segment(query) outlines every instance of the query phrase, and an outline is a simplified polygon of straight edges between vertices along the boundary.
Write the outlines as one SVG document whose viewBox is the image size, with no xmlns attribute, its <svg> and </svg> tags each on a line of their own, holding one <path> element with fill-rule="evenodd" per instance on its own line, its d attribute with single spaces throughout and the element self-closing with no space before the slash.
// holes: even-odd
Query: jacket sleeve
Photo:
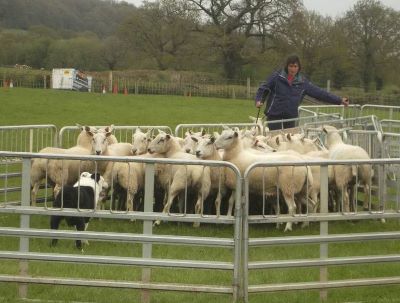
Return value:
<svg viewBox="0 0 400 303">
<path fill-rule="evenodd" d="M 267 81 L 262 82 L 256 93 L 255 102 L 265 102 L 265 97 L 267 93 L 271 91 L 272 88 L 277 76 L 278 76 L 278 72 L 274 72 L 265 80 Z"/>
<path fill-rule="evenodd" d="M 328 103 L 339 105 L 342 103 L 342 99 L 340 97 L 330 93 L 323 89 L 322 89 L 308 81 L 307 80 L 305 87 L 305 94 L 318 100 L 321 101 Z"/>
</svg>

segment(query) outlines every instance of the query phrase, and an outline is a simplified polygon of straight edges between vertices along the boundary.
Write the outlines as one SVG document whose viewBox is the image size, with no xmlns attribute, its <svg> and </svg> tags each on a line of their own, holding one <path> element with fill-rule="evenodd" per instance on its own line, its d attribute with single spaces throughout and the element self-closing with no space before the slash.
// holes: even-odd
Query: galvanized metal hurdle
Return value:
<svg viewBox="0 0 400 303">
<path fill-rule="evenodd" d="M 127 126 L 113 125 L 113 133 L 116 137 L 119 142 L 125 142 L 132 143 L 132 136 L 138 128 L 145 132 L 149 130 L 155 131 L 159 129 L 171 134 L 172 132 L 171 128 L 167 126 Z M 72 147 L 72 146 L 76 145 L 77 139 L 80 132 L 80 127 L 76 125 L 77 126 L 65 126 L 60 129 L 59 136 L 59 147 L 66 148 Z M 108 126 L 92 126 L 98 128 L 103 128 Z"/>
<path fill-rule="evenodd" d="M 286 119 L 270 121 L 264 121 L 264 130 L 268 130 L 268 125 L 270 124 L 274 125 L 278 124 L 280 125 L 279 130 L 272 131 L 268 131 L 268 135 L 272 132 L 285 132 L 285 133 L 289 132 L 302 133 L 303 131 L 303 127 L 306 125 L 314 122 L 319 123 L 329 123 L 332 121 L 340 120 L 341 119 L 339 115 L 335 114 L 318 113 L 314 113 L 314 115 L 301 116 L 297 118 Z M 291 129 L 293 130 L 283 129 L 283 123 L 286 122 L 295 122 L 295 127 Z M 302 110 L 301 113 L 308 111 L 306 110 Z M 297 128 L 297 131 L 294 131 L 294 128 Z"/>
<path fill-rule="evenodd" d="M 308 110 L 313 112 L 319 115 L 324 113 L 325 114 L 331 114 L 340 116 L 342 118 L 350 118 L 359 117 L 361 114 L 361 106 L 357 104 L 351 104 L 346 107 L 343 105 L 305 105 L 299 106 L 299 112 L 302 112 L 304 110 Z"/>
<path fill-rule="evenodd" d="M 354 287 L 378 285 L 391 285 L 400 283 L 400 276 L 335 280 L 330 280 L 328 274 L 330 266 L 361 264 L 374 264 L 384 262 L 400 262 L 400 255 L 387 255 L 383 254 L 370 256 L 329 257 L 329 243 L 341 243 L 365 241 L 378 241 L 384 239 L 391 239 L 396 240 L 400 239 L 400 232 L 375 232 L 359 233 L 329 234 L 329 222 L 351 220 L 380 220 L 392 218 L 399 219 L 400 213 L 398 205 L 394 205 L 384 197 L 378 203 L 386 206 L 380 211 L 363 211 L 347 213 L 338 212 L 332 213 L 328 211 L 328 165 L 354 165 L 369 164 L 376 166 L 394 165 L 400 168 L 400 159 L 376 159 L 365 161 L 335 161 L 295 162 L 255 163 L 247 168 L 244 175 L 244 183 L 245 207 L 243 213 L 243 248 L 244 278 L 245 302 L 249 302 L 249 295 L 262 293 L 281 292 L 304 290 L 320 290 L 320 301 L 327 301 L 330 289 L 348 287 Z M 249 214 L 250 194 L 250 181 L 249 176 L 257 169 L 280 166 L 317 166 L 321 167 L 320 209 L 319 213 L 310 213 L 292 216 L 281 214 L 277 215 Z M 264 237 L 249 237 L 249 228 L 250 224 L 274 224 L 288 222 L 320 222 L 320 235 L 293 236 L 287 235 L 268 237 L 267 231 Z M 255 270 L 281 269 L 310 268 L 319 268 L 319 279 L 314 281 L 284 282 L 278 283 L 274 282 L 257 284 L 250 283 L 251 272 Z M 303 257 L 292 259 L 280 259 L 252 260 L 249 253 L 258 247 L 289 246 L 294 250 L 298 247 L 301 253 L 301 247 L 309 244 L 319 244 L 317 250 L 319 257 L 307 259 Z M 397 188 L 397 195 L 400 195 L 400 188 Z"/>
<path fill-rule="evenodd" d="M 255 123 L 203 123 L 201 124 L 180 124 L 176 126 L 175 131 L 175 136 L 184 137 L 187 131 L 198 132 L 204 130 L 208 133 L 218 132 L 222 131 L 224 126 L 232 128 L 236 127 L 241 128 L 251 128 L 256 126 Z M 288 121 L 295 121 L 297 127 L 300 127 L 308 123 L 316 121 L 329 121 L 338 119 L 338 115 L 324 114 L 318 115 L 313 113 L 311 114 L 305 115 L 298 118 L 278 120 L 270 122 L 266 121 L 263 121 L 263 128 L 259 134 L 265 135 L 270 133 L 268 129 L 268 123 L 280 123 Z M 260 118 L 260 121 L 265 119 Z"/>
<path fill-rule="evenodd" d="M 361 107 L 361 111 L 360 115 L 362 116 L 369 115 L 374 115 L 378 116 L 380 120 L 386 119 L 387 120 L 400 120 L 400 106 L 390 106 L 384 105 L 370 104 L 366 104 L 362 106 Z"/>
<path fill-rule="evenodd" d="M 105 161 L 104 157 L 98 156 L 80 156 L 48 154 L 18 153 L 0 152 L 0 159 L 15 158 L 21 158 L 23 163 L 21 170 L 22 176 L 21 205 L 14 205 L 0 208 L 0 214 L 19 214 L 21 219 L 20 228 L 0 227 L 0 236 L 16 237 L 20 239 L 19 250 L 11 251 L 4 247 L 0 248 L 0 259 L 20 260 L 20 270 L 19 274 L 0 273 L 0 281 L 18 283 L 20 296 L 26 299 L 28 291 L 28 285 L 36 284 L 82 286 L 136 289 L 142 291 L 142 302 L 150 302 L 150 290 L 163 291 L 179 291 L 183 292 L 224 294 L 232 296 L 232 301 L 236 302 L 242 298 L 244 292 L 241 281 L 243 268 L 241 264 L 242 236 L 242 206 L 241 202 L 242 180 L 239 170 L 232 164 L 220 161 L 157 159 L 134 157 L 106 157 L 110 161 L 143 163 L 145 167 L 144 211 L 134 211 L 123 213 L 95 209 L 88 211 L 84 211 L 77 209 L 54 209 L 50 207 L 30 207 L 30 162 L 32 158 L 61 159 L 93 161 Z M 189 214 L 179 216 L 153 211 L 155 166 L 160 164 L 187 165 L 201 165 L 232 170 L 236 177 L 235 212 L 234 217 L 222 216 L 218 217 Z M 120 265 L 139 266 L 142 270 L 142 281 L 124 281 L 93 279 L 77 279 L 54 277 L 37 277 L 29 275 L 29 262 L 37 260 L 47 262 L 59 262 L 106 265 Z M 97 255 L 67 254 L 54 253 L 50 251 L 40 252 L 30 250 L 30 243 L 32 238 L 82 239 L 103 241 L 137 243 L 142 245 L 142 257 L 126 257 Z M 138 220 L 143 221 L 143 233 L 90 232 L 62 231 L 32 228 L 30 220 L 32 215 L 49 216 L 53 215 L 74 216 L 121 220 Z M 200 269 L 228 271 L 232 273 L 232 283 L 228 285 L 211 285 L 176 283 L 151 282 L 151 268 L 167 268 L 172 269 Z M 173 259 L 153 258 L 152 253 L 152 244 L 222 247 L 233 251 L 232 259 L 228 261 Z M 233 225 L 233 232 L 232 237 L 208 237 L 153 234 L 153 224 L 155 220 L 174 222 L 196 222 L 212 224 L 226 224 Z"/>
<path fill-rule="evenodd" d="M 37 152 L 46 147 L 55 147 L 58 145 L 57 126 L 50 124 L 46 125 L 31 125 L 9 126 L 0 126 L 0 150 L 14 152 Z M 8 158 L 0 160 L 0 167 L 1 171 L 0 176 L 0 193 L 3 197 L 0 201 L 0 203 L 12 203 L 19 199 L 19 193 L 21 190 L 21 174 L 19 171 L 21 164 L 21 158 Z M 9 186 L 9 184 L 13 184 L 13 186 Z"/>
<path fill-rule="evenodd" d="M 199 132 L 204 130 L 206 133 L 221 132 L 224 128 L 224 126 L 231 127 L 231 128 L 235 127 L 242 128 L 251 128 L 256 126 L 255 123 L 204 123 L 200 124 L 181 124 L 177 125 L 174 132 L 175 136 L 183 138 L 184 136 L 185 138 L 185 133 L 189 131 L 192 132 Z M 264 130 L 261 130 L 261 133 L 264 133 Z"/>
<path fill-rule="evenodd" d="M 48 125 L 31 125 L 9 126 L 0 126 L 0 150 L 4 151 L 25 152 L 37 152 L 45 147 L 57 147 L 57 126 L 50 124 Z"/>
</svg>

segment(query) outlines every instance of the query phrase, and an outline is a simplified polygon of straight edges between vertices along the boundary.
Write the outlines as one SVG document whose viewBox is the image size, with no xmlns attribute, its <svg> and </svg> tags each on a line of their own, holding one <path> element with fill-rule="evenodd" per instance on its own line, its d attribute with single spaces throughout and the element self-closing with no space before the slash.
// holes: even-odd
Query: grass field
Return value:
<svg viewBox="0 0 400 303">
<path fill-rule="evenodd" d="M 34 89 L 0 89 L 1 125 L 55 124 L 58 128 L 76 123 L 92 125 L 166 125 L 172 128 L 181 123 L 212 123 L 249 122 L 248 115 L 258 115 L 251 101 L 244 100 L 138 95 L 106 95 Z M 140 302 L 140 291 L 116 289 L 30 285 L 28 298 L 35 302 L 57 301 L 70 302 Z M 136 281 L 141 281 L 141 267 L 85 265 L 45 262 L 29 262 L 29 275 Z M 151 277 L 153 282 L 229 285 L 233 282 L 231 273 L 217 270 L 179 270 L 154 268 Z M 399 302 L 400 286 L 377 286 L 329 290 L 328 302 L 377 302 L 382 303 Z M 153 257 L 157 258 L 232 262 L 233 252 L 229 249 L 167 245 L 153 245 Z M 319 280 L 319 268 L 298 268 L 294 269 L 250 270 L 249 284 L 284 283 Z M 319 245 L 294 245 L 252 248 L 249 253 L 250 261 L 319 258 Z M 398 276 L 400 263 L 382 263 L 369 265 L 329 266 L 329 279 L 339 280 L 352 278 Z M 388 254 L 398 254 L 400 247 L 399 241 L 382 241 L 345 244 L 329 244 L 329 257 Z M 154 230 L 154 234 L 232 238 L 233 226 L 204 224 L 197 230 L 188 224 L 164 223 Z M 329 223 L 329 233 L 336 234 L 358 232 L 399 231 L 400 224 L 398 220 L 389 220 L 385 223 L 370 221 Z M 194 303 L 231 302 L 231 297 L 223 295 L 153 291 L 151 295 L 152 302 L 190 302 Z M 102 255 L 130 257 L 140 257 L 142 253 L 142 244 L 92 242 L 85 250 L 85 255 Z M 256 303 L 279 302 L 307 303 L 319 301 L 319 291 L 299 291 L 265 294 L 250 294 L 249 300 Z M 90 231 L 116 231 L 124 233 L 142 233 L 143 223 L 103 219 L 91 221 Z M 30 251 L 69 254 L 77 253 L 71 240 L 61 240 L 56 248 L 50 248 L 48 239 L 31 239 Z M 284 236 L 283 230 L 277 230 L 274 225 L 259 224 L 250 228 L 250 238 Z M 0 302 L 27 302 L 18 299 L 16 283 L 0 283 Z M 16 274 L 19 270 L 19 262 L 0 260 L 0 274 Z M 319 234 L 319 225 L 315 223 L 304 229 L 296 226 L 289 236 Z M 19 216 L 0 214 L 0 227 L 19 227 Z M 19 238 L 0 237 L 1 250 L 18 250 Z M 48 228 L 48 216 L 31 216 L 31 228 Z M 64 224 L 60 229 L 68 229 Z"/>
<path fill-rule="evenodd" d="M 151 95 L 122 95 L 86 93 L 81 93 L 66 91 L 17 88 L 19 89 L 0 89 L 1 115 L 1 125 L 48 124 L 54 124 L 58 127 L 79 123 L 83 125 L 106 125 L 110 124 L 121 125 L 167 125 L 174 129 L 176 125 L 183 123 L 207 123 L 250 122 L 248 115 L 257 116 L 257 111 L 252 101 L 214 98 L 207 98 Z"/>
</svg>

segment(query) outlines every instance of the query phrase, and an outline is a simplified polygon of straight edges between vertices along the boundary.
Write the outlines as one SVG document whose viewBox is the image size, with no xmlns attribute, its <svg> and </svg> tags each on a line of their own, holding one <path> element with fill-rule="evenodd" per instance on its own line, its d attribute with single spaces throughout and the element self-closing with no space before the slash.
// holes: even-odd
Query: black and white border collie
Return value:
<svg viewBox="0 0 400 303">
<path fill-rule="evenodd" d="M 100 174 L 92 174 L 88 172 L 82 172 L 79 179 L 73 186 L 64 185 L 56 197 L 52 208 L 68 208 L 77 209 L 79 200 L 79 209 L 94 210 L 99 199 L 100 193 L 104 187 L 108 187 L 104 179 Z M 75 226 L 77 231 L 86 231 L 90 218 L 91 217 L 74 217 L 53 215 L 50 219 L 50 229 L 58 229 L 60 223 L 64 218 L 69 226 Z M 76 247 L 82 250 L 82 244 L 81 240 L 76 240 Z M 58 239 L 52 239 L 51 244 L 54 247 L 57 243 Z"/>
</svg>

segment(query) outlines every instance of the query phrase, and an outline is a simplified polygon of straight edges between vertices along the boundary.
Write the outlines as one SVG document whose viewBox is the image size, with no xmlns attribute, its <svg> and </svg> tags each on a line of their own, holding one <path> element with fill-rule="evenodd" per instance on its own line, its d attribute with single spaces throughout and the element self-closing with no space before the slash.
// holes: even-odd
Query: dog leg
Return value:
<svg viewBox="0 0 400 303">
<path fill-rule="evenodd" d="M 53 229 L 58 230 L 59 226 L 60 223 L 63 217 L 59 216 L 51 216 L 50 221 L 50 228 Z M 52 239 L 50 245 L 52 246 L 56 246 L 58 239 Z"/>
</svg>

